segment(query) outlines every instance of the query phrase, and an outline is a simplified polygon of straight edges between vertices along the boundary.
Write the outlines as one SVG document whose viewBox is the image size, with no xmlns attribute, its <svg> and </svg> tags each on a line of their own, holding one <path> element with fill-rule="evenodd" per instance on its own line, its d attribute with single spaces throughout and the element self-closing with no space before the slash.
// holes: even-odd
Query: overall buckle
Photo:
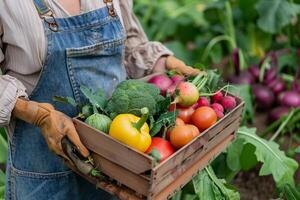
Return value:
<svg viewBox="0 0 300 200">
<path fill-rule="evenodd" d="M 114 16 L 116 15 L 115 9 L 113 4 L 113 0 L 103 0 L 104 4 L 105 3 L 108 10 L 109 15 L 113 17 Z"/>
</svg>

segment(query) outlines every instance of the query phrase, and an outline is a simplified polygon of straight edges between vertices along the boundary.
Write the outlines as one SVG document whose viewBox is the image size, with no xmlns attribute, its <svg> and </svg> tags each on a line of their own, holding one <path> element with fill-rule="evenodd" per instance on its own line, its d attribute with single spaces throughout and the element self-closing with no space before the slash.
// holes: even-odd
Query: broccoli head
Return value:
<svg viewBox="0 0 300 200">
<path fill-rule="evenodd" d="M 113 93 L 111 98 L 108 103 L 107 107 L 107 111 L 113 115 L 124 113 L 130 113 L 139 116 L 141 115 L 140 110 L 141 108 L 146 107 L 149 109 L 149 114 L 154 115 L 158 112 L 159 108 L 159 102 L 163 101 L 164 97 L 160 95 L 160 90 L 153 85 L 139 80 L 127 80 L 122 82 L 118 85 Z"/>
</svg>

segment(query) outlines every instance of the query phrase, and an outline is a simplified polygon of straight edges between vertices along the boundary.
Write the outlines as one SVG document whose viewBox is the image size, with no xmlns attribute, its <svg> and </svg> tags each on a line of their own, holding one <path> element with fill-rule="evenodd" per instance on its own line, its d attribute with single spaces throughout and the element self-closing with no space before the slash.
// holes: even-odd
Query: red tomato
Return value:
<svg viewBox="0 0 300 200">
<path fill-rule="evenodd" d="M 183 125 L 186 123 L 181 119 L 177 117 L 176 120 L 175 124 L 176 126 Z M 166 139 L 169 140 L 170 138 L 170 134 L 172 130 L 174 127 L 170 127 L 172 128 L 169 128 L 166 134 Z"/>
<path fill-rule="evenodd" d="M 193 131 L 190 126 L 185 125 L 181 125 L 179 126 L 175 126 L 172 130 L 170 135 L 170 139 L 171 143 L 172 144 L 174 148 L 178 149 L 189 143 L 194 138 L 194 134 Z"/>
<path fill-rule="evenodd" d="M 186 126 L 189 126 L 192 130 L 193 134 L 193 138 L 197 137 L 200 133 L 199 129 L 194 125 L 190 124 L 186 124 Z"/>
<path fill-rule="evenodd" d="M 150 146 L 147 150 L 146 153 L 150 155 L 155 158 L 158 162 L 162 162 L 163 161 L 174 153 L 175 151 L 173 147 L 169 141 L 162 139 L 164 138 L 157 137 L 153 137 L 152 140 L 152 142 Z"/>
<path fill-rule="evenodd" d="M 195 110 L 195 111 L 192 116 L 192 123 L 196 126 L 197 126 L 200 131 L 202 131 L 208 128 L 214 124 L 217 120 L 217 115 L 213 109 L 209 107 L 205 106 L 204 106 Z"/>
</svg>

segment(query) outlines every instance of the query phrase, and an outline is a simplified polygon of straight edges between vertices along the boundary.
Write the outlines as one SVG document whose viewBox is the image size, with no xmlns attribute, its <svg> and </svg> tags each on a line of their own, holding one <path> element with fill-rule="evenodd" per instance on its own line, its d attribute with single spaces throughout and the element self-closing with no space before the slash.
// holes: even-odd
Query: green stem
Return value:
<svg viewBox="0 0 300 200">
<path fill-rule="evenodd" d="M 225 4 L 226 16 L 226 27 L 228 28 L 227 31 L 228 35 L 230 38 L 232 42 L 232 46 L 231 53 L 235 47 L 236 49 L 237 47 L 235 33 L 233 20 L 232 9 L 229 1 L 228 0 Z"/>
<path fill-rule="evenodd" d="M 93 106 L 93 110 L 94 114 L 99 114 L 99 113 L 96 106 L 94 104 Z"/>
<path fill-rule="evenodd" d="M 271 137 L 270 141 L 271 141 L 275 140 L 285 127 L 294 114 L 295 112 L 295 110 L 292 110 L 289 114 L 286 119 L 280 126 L 273 136 Z"/>
<path fill-rule="evenodd" d="M 138 122 L 133 124 L 133 125 L 136 129 L 140 131 L 141 128 L 145 123 L 148 118 L 149 113 L 149 109 L 146 107 L 142 108 L 141 111 L 142 115 Z"/>
<path fill-rule="evenodd" d="M 264 61 L 262 64 L 259 76 L 259 81 L 262 82 L 263 82 L 264 77 L 266 69 L 270 66 L 269 63 L 271 60 L 272 59 L 268 56 Z"/>
</svg>

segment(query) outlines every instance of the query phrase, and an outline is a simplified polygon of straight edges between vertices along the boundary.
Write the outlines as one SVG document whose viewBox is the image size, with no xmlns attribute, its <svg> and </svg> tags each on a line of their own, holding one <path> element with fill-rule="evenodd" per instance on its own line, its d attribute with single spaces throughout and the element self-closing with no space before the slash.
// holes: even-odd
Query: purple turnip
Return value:
<svg viewBox="0 0 300 200">
<path fill-rule="evenodd" d="M 256 105 L 257 103 L 258 108 L 262 109 L 266 109 L 271 107 L 273 105 L 275 98 L 273 92 L 267 87 L 259 84 L 252 86 L 252 91 L 255 99 Z"/>
<path fill-rule="evenodd" d="M 268 69 L 265 74 L 264 79 L 264 83 L 269 84 L 275 79 L 276 79 L 277 73 L 277 72 L 276 68 L 272 67 L 273 68 Z"/>
<path fill-rule="evenodd" d="M 257 65 L 254 65 L 249 68 L 248 69 L 249 72 L 252 76 L 255 81 L 259 80 L 260 69 L 259 68 Z"/>
<path fill-rule="evenodd" d="M 275 121 L 279 119 L 283 116 L 284 116 L 288 115 L 289 111 L 289 108 L 287 107 L 277 107 L 273 109 L 272 109 L 270 113 L 269 114 L 269 121 Z"/>
<path fill-rule="evenodd" d="M 278 102 L 279 100 L 280 105 L 289 107 L 293 107 L 297 108 L 300 107 L 300 94 L 294 91 L 288 91 L 280 93 L 278 97 Z"/>
<path fill-rule="evenodd" d="M 229 78 L 229 81 L 234 84 L 250 84 L 254 83 L 254 79 L 251 73 L 247 71 L 243 71 L 243 72 L 238 75 L 239 76 L 234 75 Z"/>
<path fill-rule="evenodd" d="M 276 79 L 275 79 L 268 84 L 268 87 L 272 89 L 271 90 L 276 94 L 278 94 L 283 91 L 284 91 L 286 87 L 285 83 L 282 79 L 278 78 Z"/>
<path fill-rule="evenodd" d="M 199 97 L 198 101 L 195 103 L 193 107 L 195 108 L 193 109 L 195 109 L 202 106 L 210 106 L 210 104 L 209 100 L 205 97 Z"/>
</svg>

